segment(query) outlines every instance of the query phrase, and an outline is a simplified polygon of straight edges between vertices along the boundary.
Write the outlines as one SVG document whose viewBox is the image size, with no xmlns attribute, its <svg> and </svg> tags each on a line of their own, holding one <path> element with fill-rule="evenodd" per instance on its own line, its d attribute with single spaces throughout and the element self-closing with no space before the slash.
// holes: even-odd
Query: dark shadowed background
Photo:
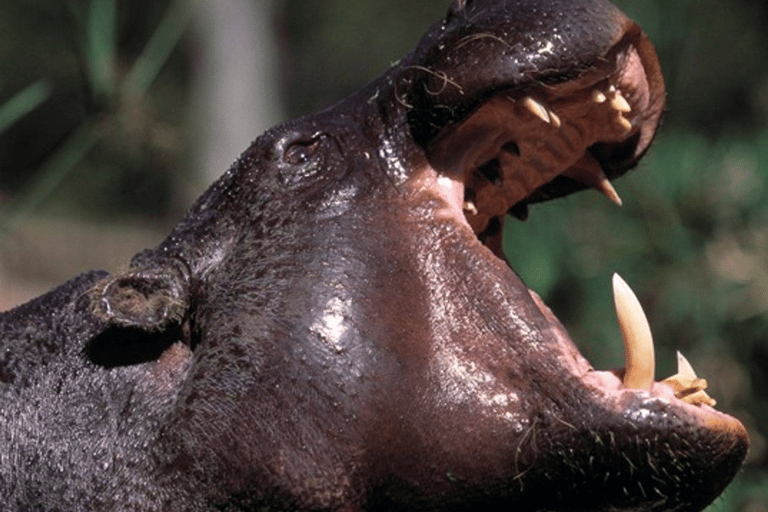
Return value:
<svg viewBox="0 0 768 512">
<path fill-rule="evenodd" d="M 274 123 L 325 107 L 381 73 L 408 50 L 447 7 L 448 0 L 226 0 L 16 0 L 0 2 L 0 311 L 14 306 L 89 268 L 117 270 L 138 250 L 158 243 L 194 200 L 258 134 Z M 768 6 L 763 0 L 624 0 L 617 3 L 647 31 L 657 47 L 668 86 L 668 113 L 656 143 L 637 171 L 614 184 L 625 203 L 620 209 L 592 191 L 532 208 L 529 220 L 507 222 L 506 255 L 526 282 L 546 299 L 595 366 L 607 368 L 624 364 L 610 293 L 610 275 L 617 270 L 633 287 L 646 308 L 657 343 L 657 378 L 675 373 L 675 350 L 681 350 L 706 379 L 719 407 L 745 421 L 753 444 L 744 472 L 711 511 L 768 511 L 768 167 Z"/>
</svg>

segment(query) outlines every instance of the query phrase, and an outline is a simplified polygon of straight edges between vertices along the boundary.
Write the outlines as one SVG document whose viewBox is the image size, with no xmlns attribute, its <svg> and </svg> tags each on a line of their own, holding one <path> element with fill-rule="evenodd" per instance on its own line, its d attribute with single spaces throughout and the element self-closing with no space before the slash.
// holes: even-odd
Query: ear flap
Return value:
<svg viewBox="0 0 768 512">
<path fill-rule="evenodd" d="M 189 302 L 187 281 L 171 269 L 161 272 L 155 270 L 137 269 L 107 277 L 96 283 L 91 290 L 91 313 L 106 324 L 105 330 L 89 341 L 85 352 L 94 363 L 107 367 L 130 365 L 156 360 L 169 346 L 178 341 L 184 341 L 189 337 L 185 330 L 185 320 L 188 316 Z"/>
<path fill-rule="evenodd" d="M 144 270 L 135 270 L 102 279 L 92 289 L 92 314 L 114 326 L 131 327 L 149 331 L 160 330 L 171 324 L 178 324 L 186 314 L 188 307 L 187 283 L 171 271 L 166 273 Z"/>
</svg>

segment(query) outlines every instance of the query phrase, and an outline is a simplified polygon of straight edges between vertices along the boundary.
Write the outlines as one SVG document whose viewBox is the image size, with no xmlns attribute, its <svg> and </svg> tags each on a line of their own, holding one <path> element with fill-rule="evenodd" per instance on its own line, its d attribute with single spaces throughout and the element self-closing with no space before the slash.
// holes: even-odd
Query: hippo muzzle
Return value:
<svg viewBox="0 0 768 512">
<path fill-rule="evenodd" d="M 653 47 L 637 25 L 603 0 L 454 0 L 445 19 L 434 25 L 414 50 L 377 79 L 330 108 L 271 129 L 256 140 L 197 203 L 161 246 L 138 254 L 124 273 L 88 273 L 0 317 L 5 356 L 0 367 L 4 389 L 0 429 L 7 443 L 0 454 L 0 486 L 12 509 L 249 510 L 319 510 L 700 511 L 717 497 L 734 476 L 746 455 L 748 437 L 739 421 L 714 409 L 701 381 L 683 364 L 679 378 L 656 383 L 652 357 L 630 355 L 626 369 L 595 371 L 552 312 L 515 274 L 501 252 L 501 231 L 506 214 L 525 219 L 530 205 L 590 187 L 621 203 L 610 182 L 635 166 L 653 140 L 665 104 L 663 79 Z M 619 306 L 631 353 L 646 349 L 636 308 Z M 619 280 L 617 302 L 632 302 Z"/>
</svg>

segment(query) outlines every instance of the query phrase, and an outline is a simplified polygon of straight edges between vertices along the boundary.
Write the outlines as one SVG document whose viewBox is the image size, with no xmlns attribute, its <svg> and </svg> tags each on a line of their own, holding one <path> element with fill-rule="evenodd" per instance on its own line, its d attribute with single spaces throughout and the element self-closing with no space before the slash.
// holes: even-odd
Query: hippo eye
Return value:
<svg viewBox="0 0 768 512">
<path fill-rule="evenodd" d="M 285 162 L 292 165 L 297 165 L 305 163 L 311 159 L 317 151 L 323 138 L 320 134 L 310 139 L 296 142 L 292 144 L 285 150 L 284 157 Z"/>
</svg>

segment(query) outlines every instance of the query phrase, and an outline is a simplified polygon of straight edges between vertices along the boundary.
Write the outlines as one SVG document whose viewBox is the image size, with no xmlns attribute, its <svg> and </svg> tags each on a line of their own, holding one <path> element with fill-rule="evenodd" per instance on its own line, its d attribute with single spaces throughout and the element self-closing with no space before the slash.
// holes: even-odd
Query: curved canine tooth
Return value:
<svg viewBox="0 0 768 512">
<path fill-rule="evenodd" d="M 611 106 L 616 110 L 623 113 L 628 113 L 632 110 L 630 105 L 627 101 L 621 94 L 618 90 L 615 95 L 611 100 Z"/>
<path fill-rule="evenodd" d="M 611 201 L 619 206 L 622 206 L 622 200 L 604 173 L 599 163 L 588 153 L 586 153 L 579 161 L 566 171 L 563 175 L 585 184 L 595 189 L 604 195 Z"/>
<path fill-rule="evenodd" d="M 463 210 L 467 211 L 473 215 L 477 215 L 478 211 L 475 204 L 473 202 L 469 201 L 465 201 L 463 205 Z"/>
<path fill-rule="evenodd" d="M 625 355 L 625 373 L 623 381 L 625 387 L 632 389 L 638 389 L 649 390 L 654 383 L 655 363 L 654 347 L 650 328 L 640 303 L 628 285 L 618 274 L 613 274 L 613 281 L 614 298 L 618 321 L 624 343 Z"/>
<path fill-rule="evenodd" d="M 607 99 L 606 95 L 602 92 L 598 90 L 594 90 L 592 94 L 592 99 L 594 103 L 600 104 L 604 103 Z"/>
<path fill-rule="evenodd" d="M 527 95 L 522 101 L 522 105 L 529 111 L 546 123 L 550 123 L 551 121 L 547 108 L 539 102 Z"/>
<path fill-rule="evenodd" d="M 594 187 L 599 191 L 607 197 L 611 201 L 618 206 L 622 206 L 622 200 L 608 179 L 605 177 Z"/>
</svg>

